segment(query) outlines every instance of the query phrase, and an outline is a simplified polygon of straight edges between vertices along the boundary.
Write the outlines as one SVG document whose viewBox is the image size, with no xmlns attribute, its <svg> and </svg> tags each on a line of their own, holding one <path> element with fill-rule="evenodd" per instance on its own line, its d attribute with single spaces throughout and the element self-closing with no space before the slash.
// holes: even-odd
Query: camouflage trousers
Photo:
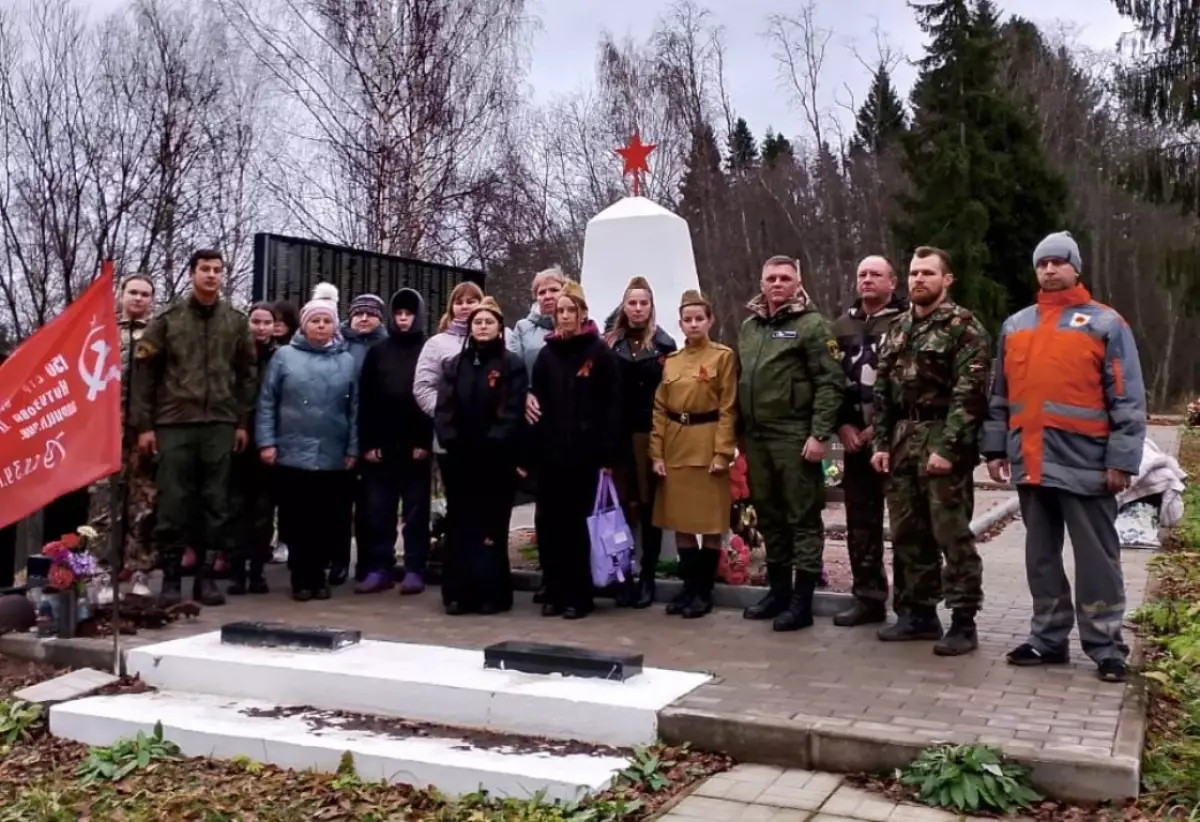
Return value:
<svg viewBox="0 0 1200 822">
<path fill-rule="evenodd" d="M 817 579 L 822 572 L 824 533 L 822 514 L 825 504 L 824 472 L 821 463 L 808 463 L 802 456 L 804 440 L 795 438 L 767 438 L 747 437 L 747 476 L 760 531 L 764 539 L 768 564 L 788 567 Z"/>
<path fill-rule="evenodd" d="M 112 526 L 110 511 L 120 511 L 123 504 L 122 491 L 128 494 L 128 523 L 121 567 L 133 571 L 147 572 L 155 568 L 156 560 L 152 537 L 156 498 L 153 459 L 137 452 L 135 437 L 126 436 L 121 463 L 128 468 L 128 486 L 123 488 L 124 474 L 118 473 L 94 483 L 89 490 L 89 523 L 100 535 L 101 552 L 107 557 Z"/>
<path fill-rule="evenodd" d="M 950 609 L 975 612 L 982 606 L 982 565 L 970 527 L 974 505 L 973 460 L 962 459 L 948 475 L 927 475 L 925 466 L 930 454 L 924 447 L 893 448 L 886 493 L 895 559 L 903 567 L 903 585 L 897 580 L 897 602 L 907 606 L 936 606 L 943 598 Z"/>
<path fill-rule="evenodd" d="M 845 452 L 844 471 L 841 485 L 845 496 L 848 552 L 853 576 L 852 593 L 859 601 L 885 603 L 888 595 L 888 583 L 884 567 L 884 545 L 883 534 L 884 512 L 884 479 L 870 464 L 871 450 L 867 448 L 856 453 Z"/>
<path fill-rule="evenodd" d="M 158 507 L 154 531 L 154 539 L 159 551 L 164 572 L 171 578 L 181 574 L 181 562 L 186 547 L 192 547 L 204 569 L 212 571 L 217 551 L 229 553 L 235 520 L 231 506 L 231 481 L 235 426 L 222 422 L 160 426 L 156 431 L 158 447 L 158 468 L 156 477 Z"/>
<path fill-rule="evenodd" d="M 1044 654 L 1067 653 L 1071 631 L 1077 618 L 1082 649 L 1097 664 L 1107 659 L 1127 660 L 1129 649 L 1122 637 L 1125 596 L 1119 537 L 1115 526 L 1118 506 L 1114 495 L 1080 496 L 1058 489 L 1019 485 L 1018 492 L 1022 517 L 1026 527 L 1025 564 L 1033 605 L 1029 643 Z M 1075 602 L 1063 564 L 1064 535 L 1069 533 L 1075 557 Z"/>
</svg>

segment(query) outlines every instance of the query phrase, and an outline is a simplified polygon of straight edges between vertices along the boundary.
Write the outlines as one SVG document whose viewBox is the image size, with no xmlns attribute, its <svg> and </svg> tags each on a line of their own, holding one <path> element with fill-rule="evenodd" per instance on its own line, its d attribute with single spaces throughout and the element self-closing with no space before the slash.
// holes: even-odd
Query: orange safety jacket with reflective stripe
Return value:
<svg viewBox="0 0 1200 822">
<path fill-rule="evenodd" d="M 1146 425 L 1145 388 L 1137 349 L 1130 327 L 1115 310 L 1094 300 L 1082 285 L 1060 292 L 1039 292 L 1037 303 L 1007 318 L 1002 328 L 989 399 L 989 413 L 983 427 L 981 450 L 988 459 L 1007 458 L 1011 462 L 1013 483 L 1051 487 L 1082 495 L 1106 495 L 1105 471 L 1112 468 L 1135 476 L 1140 468 Z"/>
</svg>

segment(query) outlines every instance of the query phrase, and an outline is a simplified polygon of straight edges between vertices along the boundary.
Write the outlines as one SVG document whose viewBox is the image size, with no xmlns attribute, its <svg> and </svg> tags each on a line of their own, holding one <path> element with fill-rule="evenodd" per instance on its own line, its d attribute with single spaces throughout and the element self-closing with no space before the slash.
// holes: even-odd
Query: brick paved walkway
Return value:
<svg viewBox="0 0 1200 822">
<path fill-rule="evenodd" d="M 840 775 L 754 765 L 739 765 L 730 771 L 710 778 L 662 817 L 663 822 L 984 822 L 984 817 L 972 817 L 917 805 L 894 803 L 883 797 L 843 784 Z"/>
<path fill-rule="evenodd" d="M 642 651 L 649 666 L 713 672 L 717 677 L 663 713 L 663 734 L 730 752 L 742 760 L 834 770 L 884 769 L 908 761 L 918 748 L 935 741 L 992 742 L 1033 765 L 1042 784 L 1064 798 L 1115 798 L 1136 790 L 1142 726 L 1137 684 L 1115 685 L 1098 682 L 1092 664 L 1077 651 L 1072 665 L 1048 669 L 1016 669 L 1005 664 L 1003 654 L 1025 638 L 1030 613 L 1023 566 L 1023 528 L 1019 520 L 982 548 L 986 602 L 980 617 L 980 650 L 964 659 L 934 657 L 928 644 L 882 644 L 875 639 L 873 627 L 841 630 L 822 618 L 814 628 L 795 634 L 774 634 L 768 626 L 743 620 L 738 612 L 720 611 L 698 622 L 668 618 L 660 611 L 605 610 L 578 622 L 541 618 L 524 594 L 512 613 L 486 618 L 444 616 L 436 589 L 411 599 L 394 595 L 354 596 L 343 586 L 330 601 L 298 604 L 287 598 L 284 569 L 272 566 L 272 595 L 239 599 L 222 608 L 206 609 L 197 620 L 138 636 L 138 643 L 216 629 L 223 622 L 250 618 L 357 628 L 373 638 L 473 647 L 510 639 L 576 644 L 593 648 Z M 1143 600 L 1151 551 L 1128 550 L 1122 554 L 1131 609 Z M 1153 433 L 1164 449 L 1177 450 L 1177 431 L 1157 428 Z"/>
</svg>

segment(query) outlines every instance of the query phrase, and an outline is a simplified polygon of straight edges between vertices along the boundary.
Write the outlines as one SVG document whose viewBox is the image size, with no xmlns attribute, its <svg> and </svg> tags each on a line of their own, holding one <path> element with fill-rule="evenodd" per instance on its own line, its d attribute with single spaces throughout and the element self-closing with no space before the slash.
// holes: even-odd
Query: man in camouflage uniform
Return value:
<svg viewBox="0 0 1200 822">
<path fill-rule="evenodd" d="M 740 369 L 738 396 L 751 494 L 767 550 L 769 594 L 744 612 L 745 619 L 772 620 L 775 631 L 792 631 L 813 625 L 812 599 L 821 576 L 824 540 L 822 516 L 825 500 L 823 460 L 832 437 L 842 399 L 844 378 L 836 357 L 837 347 L 829 321 L 814 309 L 801 289 L 798 261 L 785 256 L 775 256 L 763 265 L 760 294 L 747 306 L 752 314 L 740 328 L 738 350 Z"/>
<path fill-rule="evenodd" d="M 878 631 L 882 641 L 935 640 L 934 652 L 945 657 L 969 653 L 978 646 L 975 617 L 982 603 L 982 565 L 970 527 L 974 498 L 973 472 L 979 461 L 979 437 L 987 406 L 989 343 L 987 332 L 970 312 L 949 300 L 948 289 L 953 281 L 949 255 L 940 249 L 919 247 L 911 261 L 908 281 L 911 310 L 889 329 L 880 351 L 880 369 L 875 389 L 876 416 L 872 464 L 879 473 L 888 474 L 887 496 L 894 550 L 904 569 L 905 589 L 901 596 L 906 605 L 896 623 Z M 944 594 L 953 622 L 946 635 L 935 609 Z"/>
<path fill-rule="evenodd" d="M 145 584 L 145 575 L 153 569 L 155 560 L 150 531 L 155 502 L 154 469 L 152 459 L 139 453 L 137 449 L 137 433 L 130 420 L 123 420 L 130 387 L 130 350 L 142 337 L 149 322 L 154 296 L 154 285 L 146 274 L 135 274 L 122 281 L 119 293 L 121 315 L 118 320 L 122 374 L 122 396 L 123 438 L 122 461 L 124 472 L 101 480 L 90 488 L 89 523 L 97 530 L 103 540 L 113 526 L 110 511 L 121 511 L 126 504 L 121 494 L 128 494 L 126 513 L 128 519 L 124 546 L 116 550 L 121 550 L 121 564 L 124 570 L 132 575 L 133 593 L 143 595 L 151 593 Z"/>
<path fill-rule="evenodd" d="M 141 452 L 158 455 L 158 508 L 154 534 L 165 571 L 161 597 L 166 604 L 181 600 L 181 558 L 186 545 L 194 546 L 203 559 L 196 570 L 192 597 L 206 605 L 222 605 L 226 599 L 214 584 L 213 563 L 217 550 L 229 553 L 234 536 L 230 496 L 231 466 L 234 451 L 241 452 L 248 442 L 247 423 L 255 400 L 256 356 L 246 316 L 219 297 L 224 264 L 218 251 L 195 252 L 189 262 L 193 289 L 187 298 L 170 306 L 151 322 L 136 346 L 132 412 Z"/>
<path fill-rule="evenodd" d="M 846 381 L 845 397 L 839 414 L 838 435 L 844 449 L 844 470 L 842 482 L 847 522 L 847 541 L 853 576 L 854 604 L 834 617 L 835 625 L 846 627 L 886 621 L 888 583 L 884 565 L 883 523 L 884 519 L 884 480 L 870 465 L 874 432 L 874 388 L 878 367 L 878 347 L 886 331 L 907 309 L 906 301 L 896 295 L 897 277 L 892 265 L 884 256 L 864 257 L 856 270 L 856 289 L 860 298 L 833 325 Z M 902 566 L 892 558 L 897 590 L 902 588 Z M 899 596 L 894 596 L 893 605 L 899 615 L 903 604 Z"/>
</svg>

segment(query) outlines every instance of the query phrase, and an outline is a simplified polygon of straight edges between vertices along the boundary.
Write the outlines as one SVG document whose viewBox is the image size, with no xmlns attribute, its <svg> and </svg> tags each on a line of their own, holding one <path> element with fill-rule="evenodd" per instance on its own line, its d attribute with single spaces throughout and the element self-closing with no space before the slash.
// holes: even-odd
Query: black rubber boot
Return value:
<svg viewBox="0 0 1200 822">
<path fill-rule="evenodd" d="M 943 627 L 934 607 L 914 605 L 898 617 L 894 624 L 881 628 L 877 634 L 878 640 L 888 642 L 921 641 L 937 641 L 943 637 Z"/>
<path fill-rule="evenodd" d="M 681 612 L 684 619 L 694 619 L 703 617 L 713 610 L 713 591 L 719 560 L 719 549 L 701 548 L 698 552 L 696 563 L 695 594 Z"/>
<path fill-rule="evenodd" d="M 231 584 L 226 588 L 226 594 L 230 596 L 244 596 L 247 592 L 247 579 L 245 561 L 239 558 L 234 560 L 231 564 L 229 569 L 228 578 Z"/>
<path fill-rule="evenodd" d="M 213 607 L 225 604 L 226 598 L 217 587 L 213 578 L 211 569 L 205 567 L 197 568 L 193 583 L 192 596 L 193 600 L 207 606 Z"/>
<path fill-rule="evenodd" d="M 269 593 L 269 588 L 265 580 L 264 571 L 264 563 L 260 560 L 251 560 L 250 565 L 248 579 L 248 590 L 250 594 L 264 594 Z"/>
<path fill-rule="evenodd" d="M 654 605 L 656 592 L 656 571 L 659 560 L 659 549 L 647 547 L 642 557 L 641 570 L 639 575 L 635 602 L 631 606 L 640 610 Z"/>
<path fill-rule="evenodd" d="M 814 619 L 812 610 L 813 599 L 819 576 L 803 573 L 797 573 L 795 585 L 788 603 L 788 607 L 773 620 L 773 630 L 777 632 L 790 632 L 813 626 Z"/>
<path fill-rule="evenodd" d="M 793 573 L 790 566 L 771 564 L 767 568 L 769 590 L 766 596 L 754 605 L 747 607 L 743 613 L 743 618 L 751 620 L 764 620 L 773 619 L 785 611 L 788 607 L 793 588 L 792 577 Z"/>
<path fill-rule="evenodd" d="M 697 555 L 700 549 L 696 548 L 684 548 L 678 550 L 679 558 L 679 576 L 683 585 L 680 593 L 669 602 L 665 610 L 668 615 L 681 615 L 691 601 L 695 593 L 696 567 Z"/>
<path fill-rule="evenodd" d="M 165 572 L 159 596 L 159 601 L 163 606 L 168 607 L 178 604 L 182 601 L 182 582 L 178 568 Z"/>
<path fill-rule="evenodd" d="M 834 625 L 841 627 L 854 627 L 867 624 L 884 623 L 887 618 L 885 602 L 867 601 L 856 599 L 848 609 L 834 616 L 833 621 Z"/>
<path fill-rule="evenodd" d="M 975 611 L 964 610 L 953 611 L 951 625 L 944 637 L 935 644 L 933 650 L 936 655 L 943 656 L 955 656 L 964 655 L 978 649 L 978 639 L 975 621 Z"/>
</svg>

